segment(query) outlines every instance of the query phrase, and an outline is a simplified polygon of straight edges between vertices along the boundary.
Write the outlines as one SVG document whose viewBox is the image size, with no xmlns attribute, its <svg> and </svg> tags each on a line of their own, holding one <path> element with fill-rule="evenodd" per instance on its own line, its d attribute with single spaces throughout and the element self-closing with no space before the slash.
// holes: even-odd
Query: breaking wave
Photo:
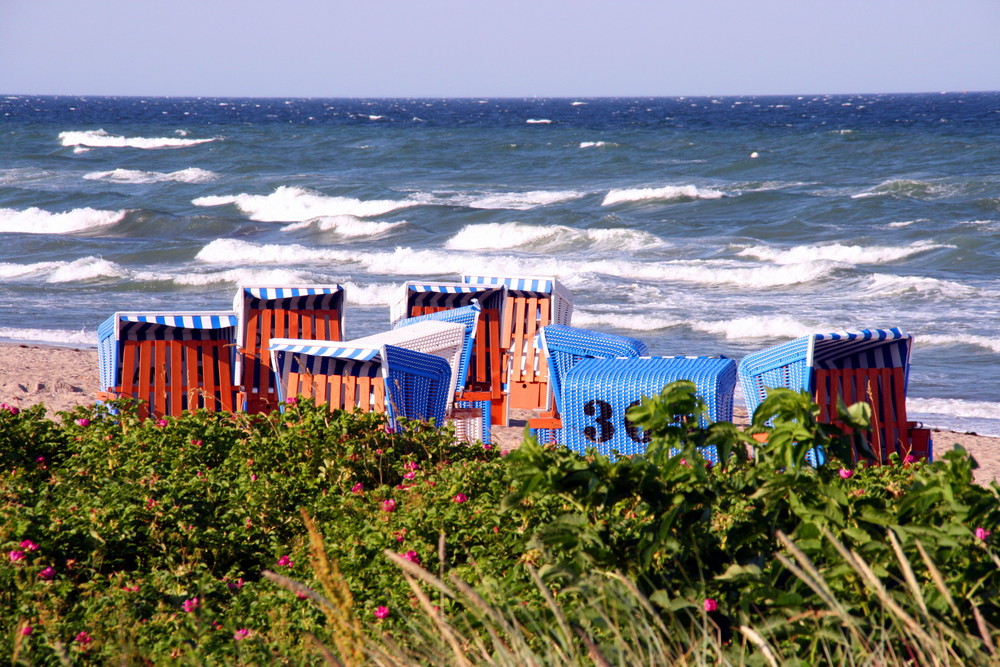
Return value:
<svg viewBox="0 0 1000 667">
<path fill-rule="evenodd" d="M 612 189 L 604 198 L 602 205 L 607 206 L 624 203 L 647 201 L 688 201 L 702 199 L 719 199 L 725 195 L 722 191 L 709 188 L 699 188 L 693 185 L 667 186 L 659 188 L 646 188 Z"/>
<path fill-rule="evenodd" d="M 121 221 L 128 214 L 126 210 L 113 211 L 88 208 L 80 208 L 60 213 L 53 213 L 34 207 L 22 210 L 10 209 L 0 209 L 0 232 L 12 232 L 39 234 L 61 234 L 86 231 L 91 229 L 113 225 Z"/>
<path fill-rule="evenodd" d="M 208 207 L 233 204 L 253 220 L 269 222 L 300 222 L 322 217 L 331 217 L 347 215 L 358 217 L 373 217 L 404 208 L 415 206 L 419 202 L 403 200 L 360 200 L 355 198 L 323 195 L 303 188 L 291 186 L 280 186 L 271 195 L 258 195 L 246 194 L 198 197 L 192 201 L 193 205 Z"/>
<path fill-rule="evenodd" d="M 190 168 L 182 170 L 166 173 L 124 169 L 117 169 L 110 171 L 87 173 L 84 178 L 90 180 L 102 180 L 121 183 L 143 184 L 169 182 L 196 183 L 203 183 L 217 179 L 219 175 L 214 172 L 197 168 Z"/>
<path fill-rule="evenodd" d="M 112 135 L 102 129 L 93 131 L 71 131 L 61 132 L 58 136 L 63 146 L 86 147 L 92 148 L 103 147 L 150 149 L 181 148 L 212 142 L 218 140 L 214 138 L 200 139 L 190 139 L 182 137 L 158 137 L 154 138 L 138 137 L 128 137 Z"/>
</svg>

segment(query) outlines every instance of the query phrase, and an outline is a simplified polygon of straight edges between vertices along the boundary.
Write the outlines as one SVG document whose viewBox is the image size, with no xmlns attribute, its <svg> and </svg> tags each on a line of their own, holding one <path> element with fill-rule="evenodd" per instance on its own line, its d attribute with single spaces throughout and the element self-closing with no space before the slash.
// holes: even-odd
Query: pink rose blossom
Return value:
<svg viewBox="0 0 1000 667">
<path fill-rule="evenodd" d="M 360 494 L 364 492 L 364 487 L 363 483 L 359 482 L 352 487 L 351 492 L 355 494 Z"/>
<path fill-rule="evenodd" d="M 75 420 L 75 422 L 78 426 L 82 427 L 86 427 L 90 425 L 90 420 L 86 418 L 80 418 Z"/>
<path fill-rule="evenodd" d="M 420 470 L 420 465 L 415 462 L 405 462 L 404 465 L 404 469 L 412 471 Z"/>
<path fill-rule="evenodd" d="M 382 510 L 386 512 L 392 512 L 396 509 L 397 505 L 396 501 L 393 499 L 386 499 L 382 501 L 381 506 Z"/>
<path fill-rule="evenodd" d="M 463 493 L 459 493 L 452 497 L 452 502 L 459 504 L 466 502 L 469 498 Z"/>
<path fill-rule="evenodd" d="M 199 602 L 199 598 L 195 597 L 186 600 L 182 603 L 182 607 L 185 612 L 189 613 L 199 608 L 200 604 Z"/>
<path fill-rule="evenodd" d="M 25 626 L 20 631 L 23 636 L 30 636 L 33 632 L 33 627 L 31 626 Z"/>
<path fill-rule="evenodd" d="M 390 615 L 390 611 L 388 607 L 384 606 L 378 606 L 374 612 L 374 615 L 379 619 L 385 619 Z"/>
<path fill-rule="evenodd" d="M 974 534 L 977 540 L 984 541 L 988 538 L 991 532 L 981 527 L 977 527 L 974 532 Z"/>
<path fill-rule="evenodd" d="M 231 590 L 239 590 L 244 586 L 244 581 L 242 578 L 238 578 L 235 582 L 231 582 L 227 583 L 227 587 Z"/>
<path fill-rule="evenodd" d="M 405 539 L 405 535 L 407 531 L 405 528 L 400 531 L 393 534 L 395 538 L 398 543 L 402 543 Z"/>
<path fill-rule="evenodd" d="M 250 476 L 250 480 L 253 481 L 257 481 L 258 477 L 255 473 L 252 473 Z"/>
<path fill-rule="evenodd" d="M 20 543 L 20 547 L 28 551 L 35 551 L 39 549 L 38 545 L 29 539 L 25 539 Z"/>
<path fill-rule="evenodd" d="M 243 628 L 236 631 L 233 636 L 235 640 L 239 641 L 247 638 L 252 635 L 252 630 L 245 628 Z"/>
<path fill-rule="evenodd" d="M 160 419 L 156 421 L 156 426 L 159 427 L 166 427 L 168 424 L 167 420 L 163 419 Z"/>
<path fill-rule="evenodd" d="M 492 445 L 487 443 L 488 444 L 483 444 L 483 449 L 488 451 L 491 450 L 492 450 Z"/>
<path fill-rule="evenodd" d="M 843 479 L 848 479 L 855 475 L 853 471 L 847 469 L 841 468 L 838 472 L 839 476 Z"/>
<path fill-rule="evenodd" d="M 411 480 L 415 478 L 417 474 L 413 471 L 408 471 L 410 472 L 406 472 L 403 476 L 404 479 Z"/>
<path fill-rule="evenodd" d="M 405 559 L 418 565 L 422 562 L 419 556 L 414 550 L 410 550 L 401 555 L 405 558 Z"/>
<path fill-rule="evenodd" d="M 914 455 L 910 454 L 909 454 L 904 457 L 903 462 L 905 464 L 910 464 L 915 463 L 917 459 Z"/>
<path fill-rule="evenodd" d="M 84 645 L 91 643 L 92 639 L 90 635 L 85 631 L 81 631 L 76 635 L 75 640 L 78 643 Z"/>
<path fill-rule="evenodd" d="M 43 580 L 50 580 L 56 577 L 56 571 L 53 567 L 49 566 L 40 571 L 38 574 L 38 577 Z"/>
<path fill-rule="evenodd" d="M 293 562 L 288 555 L 284 555 L 277 560 L 277 565 L 285 567 L 293 567 Z"/>
<path fill-rule="evenodd" d="M 293 405 L 297 404 L 298 400 L 298 399 L 294 397 L 290 397 L 285 400 L 286 405 Z"/>
<path fill-rule="evenodd" d="M 25 552 L 18 550 L 14 550 L 9 552 L 9 557 L 11 562 L 17 562 L 23 560 L 25 557 Z"/>
<path fill-rule="evenodd" d="M 718 609 L 718 605 L 717 601 L 711 598 L 706 598 L 703 603 L 703 607 L 706 612 L 713 612 Z"/>
</svg>

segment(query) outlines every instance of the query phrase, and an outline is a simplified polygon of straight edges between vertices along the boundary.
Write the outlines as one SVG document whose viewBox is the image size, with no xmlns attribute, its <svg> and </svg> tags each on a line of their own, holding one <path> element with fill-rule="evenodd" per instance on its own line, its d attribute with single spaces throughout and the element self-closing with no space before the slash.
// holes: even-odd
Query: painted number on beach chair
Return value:
<svg viewBox="0 0 1000 667">
<path fill-rule="evenodd" d="M 602 400 L 595 399 L 585 402 L 583 409 L 585 414 L 594 418 L 597 426 L 588 426 L 584 428 L 584 434 L 587 439 L 596 443 L 603 443 L 612 440 L 617 430 L 613 422 L 614 414 L 613 406 Z M 642 432 L 633 422 L 623 415 L 623 425 L 626 433 L 631 440 L 638 443 L 649 443 L 651 439 L 650 435 Z M 639 405 L 641 401 L 637 400 L 628 405 L 625 411 L 634 406 Z"/>
</svg>

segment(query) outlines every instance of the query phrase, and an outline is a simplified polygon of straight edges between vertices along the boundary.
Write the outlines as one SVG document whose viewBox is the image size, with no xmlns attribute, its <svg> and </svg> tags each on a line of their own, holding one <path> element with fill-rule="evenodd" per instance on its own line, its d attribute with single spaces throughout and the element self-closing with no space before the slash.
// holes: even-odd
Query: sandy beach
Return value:
<svg viewBox="0 0 1000 667">
<path fill-rule="evenodd" d="M 93 348 L 74 348 L 32 344 L 2 343 L 0 347 L 0 402 L 23 407 L 44 403 L 51 418 L 57 412 L 92 403 L 98 390 L 97 350 Z M 936 430 L 933 434 L 935 456 L 939 457 L 955 445 L 960 445 L 972 454 L 980 466 L 974 473 L 977 483 L 987 483 L 991 480 L 1000 480 L 1000 438 Z M 512 425 L 507 428 L 493 427 L 494 439 L 499 446 L 506 449 L 516 447 L 522 436 L 528 413 L 522 410 L 512 416 Z M 738 424 L 747 422 L 747 415 L 738 411 L 733 420 Z"/>
</svg>

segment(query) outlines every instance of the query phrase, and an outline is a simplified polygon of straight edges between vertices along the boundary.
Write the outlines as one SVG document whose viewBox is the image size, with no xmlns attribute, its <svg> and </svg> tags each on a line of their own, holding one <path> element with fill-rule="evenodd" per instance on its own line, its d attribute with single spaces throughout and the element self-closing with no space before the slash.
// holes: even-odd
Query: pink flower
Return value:
<svg viewBox="0 0 1000 667">
<path fill-rule="evenodd" d="M 25 557 L 25 552 L 18 550 L 14 550 L 9 552 L 9 557 L 12 562 L 17 562 L 23 560 Z"/>
<path fill-rule="evenodd" d="M 9 405 L 5 403 L 0 403 L 0 410 L 8 412 L 13 415 L 16 415 L 20 412 L 18 407 Z"/>
<path fill-rule="evenodd" d="M 20 543 L 20 547 L 28 551 L 35 551 L 39 549 L 39 546 L 29 539 L 25 539 Z"/>
<path fill-rule="evenodd" d="M 382 510 L 386 512 L 392 512 L 396 509 L 397 505 L 396 501 L 393 499 L 386 499 L 382 501 L 381 506 Z"/>
<path fill-rule="evenodd" d="M 252 630 L 245 628 L 243 628 L 236 631 L 233 636 L 235 640 L 239 641 L 247 638 L 252 635 Z"/>
<path fill-rule="evenodd" d="M 974 532 L 974 534 L 977 540 L 984 541 L 988 538 L 991 533 L 991 531 L 986 530 L 981 527 L 977 527 Z"/>
<path fill-rule="evenodd" d="M 122 590 L 126 591 L 127 592 L 138 592 L 140 589 L 139 585 L 130 585 L 126 584 L 122 586 Z"/>
<path fill-rule="evenodd" d="M 488 451 L 493 449 L 491 444 L 484 444 L 483 447 L 483 449 Z"/>
<path fill-rule="evenodd" d="M 258 478 L 258 476 L 254 473 L 253 472 L 250 476 L 250 480 L 252 481 L 256 481 Z"/>
<path fill-rule="evenodd" d="M 33 632 L 33 627 L 31 626 L 24 626 L 20 631 L 23 636 L 30 636 Z"/>
<path fill-rule="evenodd" d="M 403 476 L 404 479 L 411 480 L 415 478 L 417 474 L 413 471 L 408 471 L 410 472 L 406 472 Z"/>
<path fill-rule="evenodd" d="M 163 419 L 160 419 L 156 421 L 156 426 L 159 427 L 166 427 L 168 424 L 167 420 Z"/>
<path fill-rule="evenodd" d="M 296 397 L 290 397 L 285 400 L 286 405 L 293 405 L 297 404 L 298 400 Z"/>
<path fill-rule="evenodd" d="M 459 493 L 452 497 L 452 502 L 459 504 L 466 502 L 469 498 L 463 493 Z"/>
<path fill-rule="evenodd" d="M 360 494 L 364 492 L 364 487 L 363 483 L 359 482 L 352 487 L 351 492 L 355 494 Z"/>
<path fill-rule="evenodd" d="M 53 567 L 49 566 L 40 571 L 38 574 L 38 577 L 43 580 L 50 580 L 56 577 L 56 571 Z"/>
<path fill-rule="evenodd" d="M 284 555 L 277 560 L 277 565 L 285 567 L 293 567 L 293 562 L 288 555 Z"/>
<path fill-rule="evenodd" d="M 384 606 L 379 606 L 374 610 L 374 615 L 379 619 L 385 619 L 390 615 L 390 611 L 388 607 Z"/>
<path fill-rule="evenodd" d="M 703 607 L 706 612 L 713 612 L 718 609 L 718 605 L 717 601 L 711 598 L 706 598 L 703 602 Z"/>
<path fill-rule="evenodd" d="M 242 588 L 244 584 L 243 578 L 238 578 L 235 582 L 231 582 L 227 583 L 227 587 L 231 590 L 238 590 Z"/>
<path fill-rule="evenodd" d="M 90 635 L 85 631 L 81 631 L 76 635 L 75 640 L 78 643 L 84 645 L 91 643 L 92 639 Z"/>
<path fill-rule="evenodd" d="M 199 439 L 191 439 L 191 444 L 196 447 L 201 447 L 203 443 L 203 441 Z"/>
<path fill-rule="evenodd" d="M 86 427 L 90 425 L 90 420 L 86 418 L 80 418 L 75 420 L 75 422 L 78 426 L 82 427 Z"/>
<path fill-rule="evenodd" d="M 393 534 L 395 538 L 398 543 L 402 543 L 405 539 L 405 535 L 407 531 L 405 528 Z"/>
<path fill-rule="evenodd" d="M 200 607 L 199 598 L 195 597 L 186 600 L 182 603 L 182 607 L 184 611 L 189 613 Z"/>
<path fill-rule="evenodd" d="M 405 462 L 404 465 L 404 469 L 412 471 L 420 470 L 420 465 L 415 462 Z"/>
<path fill-rule="evenodd" d="M 422 562 L 419 556 L 414 550 L 409 550 L 402 555 L 405 559 L 418 565 Z"/>
<path fill-rule="evenodd" d="M 839 476 L 843 479 L 848 479 L 855 475 L 853 471 L 842 468 L 838 471 Z"/>
<path fill-rule="evenodd" d="M 905 464 L 910 464 L 915 463 L 917 459 L 914 455 L 910 454 L 909 454 L 904 457 L 903 462 Z"/>
</svg>

